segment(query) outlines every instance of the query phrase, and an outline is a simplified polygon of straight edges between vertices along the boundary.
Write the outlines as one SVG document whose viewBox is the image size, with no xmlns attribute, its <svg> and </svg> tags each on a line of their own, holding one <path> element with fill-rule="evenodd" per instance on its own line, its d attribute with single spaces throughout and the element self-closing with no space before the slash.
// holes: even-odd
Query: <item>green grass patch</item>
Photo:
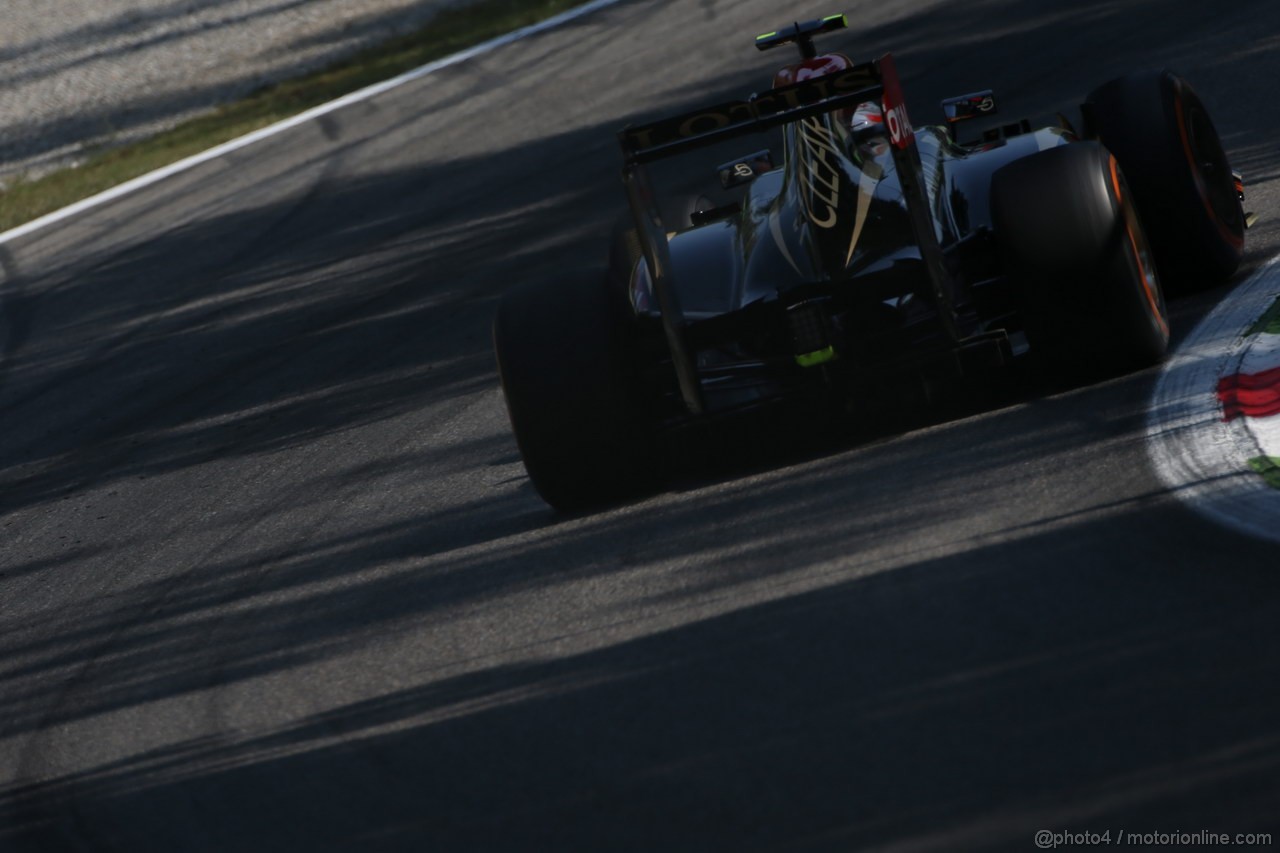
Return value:
<svg viewBox="0 0 1280 853">
<path fill-rule="evenodd" d="M 519 28 L 524 27 L 581 4 L 584 0 L 483 0 L 464 7 L 442 11 L 418 31 L 361 52 L 325 69 L 266 87 L 241 100 L 218 107 L 210 113 L 139 142 L 103 149 L 89 156 L 83 164 L 30 181 L 18 181 L 0 195 L 0 228 L 1 232 L 149 172 L 341 96 Z"/>
<path fill-rule="evenodd" d="M 1261 456 L 1249 460 L 1248 464 L 1252 470 L 1261 475 L 1268 484 L 1274 488 L 1280 489 L 1280 457 Z"/>
<path fill-rule="evenodd" d="M 1263 333 L 1274 334 L 1280 334 L 1280 299 L 1278 299 L 1258 320 L 1248 331 L 1246 334 L 1251 335 Z"/>
</svg>

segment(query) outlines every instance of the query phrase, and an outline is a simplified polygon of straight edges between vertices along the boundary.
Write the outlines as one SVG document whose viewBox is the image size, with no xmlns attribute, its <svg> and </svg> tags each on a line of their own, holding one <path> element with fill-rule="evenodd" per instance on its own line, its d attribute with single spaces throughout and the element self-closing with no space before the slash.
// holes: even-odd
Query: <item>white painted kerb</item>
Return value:
<svg viewBox="0 0 1280 853">
<path fill-rule="evenodd" d="M 1225 421 L 1217 395 L 1218 380 L 1239 371 L 1256 338 L 1244 335 L 1259 317 L 1280 297 L 1280 259 L 1278 255 L 1233 290 L 1213 311 L 1206 315 L 1168 361 L 1156 385 L 1148 415 L 1148 452 L 1159 478 L 1178 497 L 1198 511 L 1231 528 L 1280 543 L 1280 492 L 1248 468 L 1247 460 L 1262 454 L 1257 435 L 1251 430 L 1248 417 Z"/>
</svg>

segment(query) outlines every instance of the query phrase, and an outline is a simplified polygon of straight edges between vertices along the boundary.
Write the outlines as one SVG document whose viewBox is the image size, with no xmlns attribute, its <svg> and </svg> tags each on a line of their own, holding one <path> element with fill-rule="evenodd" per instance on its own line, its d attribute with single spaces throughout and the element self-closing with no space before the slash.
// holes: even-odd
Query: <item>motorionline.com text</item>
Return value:
<svg viewBox="0 0 1280 853">
<path fill-rule="evenodd" d="M 1042 849 L 1052 849 L 1079 846 L 1130 846 L 1141 847 L 1176 846 L 1270 846 L 1272 841 L 1271 833 L 1239 833 L 1199 831 L 1147 832 L 1136 832 L 1121 830 L 1107 830 L 1103 832 L 1039 830 L 1035 836 L 1036 846 Z"/>
</svg>

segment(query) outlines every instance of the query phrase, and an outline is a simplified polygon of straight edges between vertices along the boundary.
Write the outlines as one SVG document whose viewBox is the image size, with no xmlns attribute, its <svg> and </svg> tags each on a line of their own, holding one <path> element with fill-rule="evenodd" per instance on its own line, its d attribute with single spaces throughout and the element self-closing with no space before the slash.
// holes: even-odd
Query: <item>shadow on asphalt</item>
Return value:
<svg viewBox="0 0 1280 853">
<path fill-rule="evenodd" d="M 855 450 L 785 459 L 786 468 L 715 471 L 651 501 L 582 519 L 558 520 L 526 489 L 460 502 L 430 518 L 398 518 L 341 533 L 319 530 L 304 547 L 261 547 L 128 589 L 87 613 L 74 632 L 52 637 L 10 619 L 0 643 L 0 727 L 10 737 L 288 671 L 420 631 L 529 592 L 618 575 L 644 563 L 681 563 L 683 587 L 627 602 L 655 620 L 646 635 L 580 653 L 422 676 L 420 682 L 268 732 L 175 743 L 71 775 L 0 791 L 0 845 L 50 849 L 147 836 L 156 849 L 414 848 L 425 837 L 443 849 L 847 849 L 900 842 L 940 848 L 1029 847 L 1034 830 L 1102 827 L 1122 815 L 1137 830 L 1255 830 L 1273 824 L 1280 754 L 1272 664 L 1280 653 L 1273 549 L 1245 544 L 1223 565 L 1212 528 L 1155 492 L 1105 506 L 1087 499 L 1098 478 L 1141 476 L 1108 467 L 1113 449 L 1140 439 L 1149 375 L 1116 379 L 1098 389 L 1039 397 Z M 229 211 L 27 277 L 21 255 L 7 284 L 8 355 L 0 382 L 0 508 L 32 514 L 79 491 L 266 455 L 496 387 L 487 330 L 495 299 L 510 284 L 606 253 L 599 229 L 620 207 L 610 123 L 525 142 L 504 153 L 514 176 L 495 189 L 484 157 L 335 181 L 321 162 L 296 166 L 320 175 L 292 202 Z M 1020 40 L 1053 23 L 1035 42 L 1069 57 L 1071 27 L 1114 27 L 1117 46 L 1144 29 L 1212 71 L 1218 47 L 1251 26 L 1247 10 L 1233 12 L 1217 41 L 1199 43 L 1180 12 L 1148 20 L 1159 3 L 1046 5 L 999 2 L 944 10 L 857 35 L 863 45 L 904 44 L 921 100 L 1007 82 L 1013 104 L 1033 102 L 1037 80 L 1019 81 Z M 504 433 L 406 453 L 379 464 L 436 478 L 460 474 L 458 459 L 509 465 L 515 446 Z M 1004 501 L 1036 505 L 1020 472 L 1055 462 L 1082 511 L 1027 523 L 1001 520 Z M 6 576 L 54 571 L 62 563 L 107 557 L 91 542 L 7 566 Z M 56 698 L 87 646 L 96 649 L 93 694 L 64 705 Z M 673 103 L 671 111 L 742 91 L 744 80 L 719 78 Z M 1111 70 L 1068 68 L 1053 92 L 1076 94 L 1132 64 Z M 989 80 L 954 81 L 975 52 L 1010 65 Z M 311 480 L 294 509 L 343 479 L 381 473 L 357 466 Z M 1184 556 L 1172 567 L 1149 559 L 1154 540 Z M 967 515 L 988 517 L 993 534 L 965 538 Z M 822 568 L 863 552 L 855 577 Z M 1069 467 L 1083 453 L 1103 460 L 1092 473 Z M 730 597 L 747 589 L 755 602 L 729 610 Z M 231 525 L 253 509 L 230 507 Z"/>
<path fill-rule="evenodd" d="M 857 849 L 893 843 L 932 849 L 1026 848 L 1034 831 L 1048 826 L 1239 831 L 1273 828 L 1280 741 L 1274 730 L 1273 662 L 1279 650 L 1274 578 L 1240 567 L 1216 573 L 1143 563 L 1141 541 L 1102 562 L 1091 543 L 1129 538 L 1136 518 L 1211 565 L 1212 548 L 1176 507 L 1140 504 L 1058 524 L 947 557 L 905 557 L 905 568 L 789 590 L 785 571 L 770 579 L 775 599 L 588 652 L 437 677 L 264 734 L 180 742 L 53 782 L 3 791 L 3 842 L 47 851 L 77 842 L 109 848 L 114 827 L 159 849 L 413 849 L 424 838 L 440 849 Z M 236 647 L 218 655 L 240 663 L 219 675 L 230 681 L 354 644 L 409 617 L 423 624 L 450 605 L 602 571 L 598 559 L 617 522 L 602 522 L 531 548 L 439 564 L 323 601 L 297 602 L 279 612 L 256 606 Z M 734 558 L 700 562 L 692 580 L 725 591 L 778 563 L 754 548 L 747 524 L 764 510 L 815 521 L 803 536 L 772 544 L 795 570 L 837 556 L 820 533 L 832 525 L 866 527 L 851 539 L 876 536 L 866 496 L 837 467 L 831 476 L 790 481 L 712 501 L 695 521 L 669 516 L 659 533 L 684 552 L 724 544 L 707 527 L 726 524 L 742 548 Z M 104 705 L 160 699 L 206 677 L 181 634 L 121 640 L 112 683 L 152 682 L 102 699 Z M 296 578 L 356 567 L 377 546 L 366 540 L 295 566 Z M 181 604 L 198 607 L 202 587 L 230 583 L 236 567 L 217 567 Z M 401 555 L 417 546 L 405 531 L 369 537 Z M 216 818 L 201 813 L 201 803 L 219 804 Z M 654 605 L 680 609 L 684 595 Z"/>
</svg>

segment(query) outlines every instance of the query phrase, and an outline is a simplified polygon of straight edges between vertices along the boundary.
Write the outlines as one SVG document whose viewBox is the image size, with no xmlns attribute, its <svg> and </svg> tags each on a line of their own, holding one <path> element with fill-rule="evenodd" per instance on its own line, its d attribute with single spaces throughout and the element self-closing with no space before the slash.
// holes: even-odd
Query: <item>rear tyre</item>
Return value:
<svg viewBox="0 0 1280 853">
<path fill-rule="evenodd" d="M 1201 99 L 1185 81 L 1168 71 L 1138 73 L 1115 79 L 1094 90 L 1086 100 L 1092 130 L 1118 160 L 1134 192 L 1137 208 L 1149 235 L 1156 263 L 1166 284 L 1184 292 L 1216 286 L 1233 274 L 1241 261 L 1244 242 L 1244 217 L 1228 160 L 1216 130 Z"/>
<path fill-rule="evenodd" d="M 610 287 L 595 276 L 534 283 L 518 288 L 502 298 L 494 321 L 493 336 L 501 381 L 512 426 L 528 474 L 539 494 L 558 511 L 572 511 L 597 507 L 637 496 L 654 486 L 654 447 L 637 391 L 627 326 L 611 306 Z"/>
<path fill-rule="evenodd" d="M 1012 278 L 1028 340 L 1036 357 L 1060 377 L 1074 381 L 1105 373 L 1119 373 L 1157 363 L 1166 353 L 1169 333 L 1160 281 L 1130 190 L 1116 161 L 1098 142 L 1081 142 L 1047 150 L 1011 163 L 994 173 L 992 185 L 992 211 L 1005 267 Z"/>
</svg>

